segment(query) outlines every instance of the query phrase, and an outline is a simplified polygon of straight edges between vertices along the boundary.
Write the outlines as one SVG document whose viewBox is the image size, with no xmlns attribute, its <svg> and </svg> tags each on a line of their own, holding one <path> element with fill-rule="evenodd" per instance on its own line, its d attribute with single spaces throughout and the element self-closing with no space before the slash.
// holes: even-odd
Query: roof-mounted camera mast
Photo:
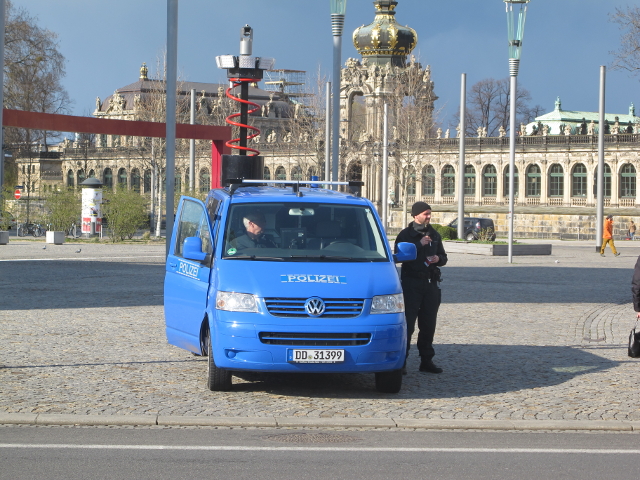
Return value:
<svg viewBox="0 0 640 480">
<path fill-rule="evenodd" d="M 259 104 L 248 101 L 249 84 L 259 82 L 263 77 L 264 71 L 273 68 L 275 61 L 272 57 L 252 57 L 253 37 L 253 30 L 249 25 L 245 25 L 240 32 L 240 52 L 239 56 L 229 55 L 216 56 L 216 61 L 218 68 L 226 69 L 230 84 L 226 91 L 226 96 L 240 104 L 240 112 L 231 115 L 225 120 L 229 124 L 239 128 L 239 137 L 227 142 L 228 147 L 239 151 L 237 155 L 222 155 L 221 170 L 221 185 L 229 184 L 225 179 L 241 177 L 259 179 L 263 178 L 264 162 L 258 150 L 247 146 L 249 140 L 259 135 L 261 130 L 248 124 L 248 118 L 250 114 L 257 111 L 261 108 Z M 231 90 L 240 86 L 240 96 L 231 95 Z M 252 134 L 248 135 L 247 130 L 252 130 Z M 249 104 L 253 107 L 250 111 Z M 250 158 L 246 157 L 251 152 Z"/>
</svg>

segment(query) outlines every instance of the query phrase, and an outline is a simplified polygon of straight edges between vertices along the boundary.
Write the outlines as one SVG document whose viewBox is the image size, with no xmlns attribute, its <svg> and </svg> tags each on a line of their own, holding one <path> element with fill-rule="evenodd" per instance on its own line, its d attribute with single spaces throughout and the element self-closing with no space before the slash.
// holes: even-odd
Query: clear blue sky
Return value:
<svg viewBox="0 0 640 480">
<path fill-rule="evenodd" d="M 67 60 L 65 86 L 74 102 L 74 114 L 85 115 L 95 110 L 95 97 L 106 98 L 118 88 L 137 81 L 141 62 L 146 62 L 153 74 L 166 44 L 166 0 L 12 0 L 15 6 L 24 7 L 38 19 L 38 24 L 59 34 L 60 49 Z M 202 82 L 225 82 L 225 72 L 216 68 L 215 55 L 238 53 L 240 28 L 247 23 L 254 28 L 254 55 L 276 57 L 276 68 L 306 70 L 311 79 L 319 71 L 330 78 L 332 61 L 332 46 L 329 0 L 181 0 L 179 4 L 178 57 L 179 74 L 183 80 Z M 599 65 L 610 65 L 613 57 L 608 53 L 618 48 L 621 33 L 608 16 L 615 8 L 636 4 L 628 0 L 530 0 L 521 65 L 518 82 L 532 93 L 532 105 L 539 104 L 547 111 L 552 111 L 556 97 L 560 96 L 564 110 L 598 111 Z M 505 8 L 502 0 L 399 0 L 396 18 L 399 23 L 410 26 L 418 32 L 419 41 L 414 53 L 424 65 L 430 64 L 444 128 L 459 107 L 461 73 L 466 73 L 468 86 L 489 77 L 498 79 L 508 77 L 508 57 Z M 639 80 L 624 72 L 607 69 L 607 112 L 625 114 L 632 101 L 640 114 Z M 359 57 L 351 41 L 351 34 L 358 26 L 371 23 L 374 17 L 373 0 L 348 0 L 342 58 Z"/>
</svg>

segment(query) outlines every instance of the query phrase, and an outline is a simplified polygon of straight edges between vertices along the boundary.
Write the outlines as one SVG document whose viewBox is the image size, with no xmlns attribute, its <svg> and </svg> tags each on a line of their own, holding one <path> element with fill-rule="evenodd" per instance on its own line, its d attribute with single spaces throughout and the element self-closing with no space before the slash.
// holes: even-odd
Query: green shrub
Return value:
<svg viewBox="0 0 640 480">
<path fill-rule="evenodd" d="M 430 224 L 441 236 L 443 240 L 455 240 L 458 238 L 456 229 L 448 226 L 444 226 L 439 224 Z"/>
<path fill-rule="evenodd" d="M 115 242 L 119 240 L 122 241 L 127 238 L 131 239 L 138 229 L 143 227 L 148 221 L 147 207 L 145 198 L 137 192 L 118 185 L 115 191 L 111 191 L 107 190 L 104 195 L 105 199 L 102 208 L 103 216 L 108 219 L 108 226 L 111 231 L 111 241 Z"/>
<path fill-rule="evenodd" d="M 45 199 L 45 208 L 47 212 L 44 219 L 45 223 L 50 225 L 49 229 L 55 231 L 65 231 L 69 229 L 73 223 L 77 222 L 81 215 L 81 203 L 80 194 L 71 188 L 60 191 L 53 191 L 48 193 Z"/>
</svg>

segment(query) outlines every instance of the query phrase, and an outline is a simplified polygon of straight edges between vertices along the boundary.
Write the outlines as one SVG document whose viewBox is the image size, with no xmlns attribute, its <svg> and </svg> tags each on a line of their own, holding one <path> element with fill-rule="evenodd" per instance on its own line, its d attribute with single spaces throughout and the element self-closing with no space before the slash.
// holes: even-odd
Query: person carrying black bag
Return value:
<svg viewBox="0 0 640 480">
<path fill-rule="evenodd" d="M 435 354 L 433 343 L 436 326 L 438 310 L 441 302 L 441 291 L 439 285 L 441 279 L 439 267 L 446 265 L 447 257 L 440 234 L 430 225 L 431 215 L 431 208 L 427 203 L 420 201 L 413 204 L 411 213 L 415 220 L 399 233 L 395 241 L 396 249 L 399 242 L 409 242 L 415 244 L 417 249 L 417 256 L 415 260 L 402 263 L 401 272 L 401 279 L 405 308 L 405 315 L 407 326 L 407 358 L 417 319 L 419 331 L 417 341 L 418 352 L 421 358 L 420 372 L 441 373 L 442 369 L 434 364 L 432 360 Z M 402 373 L 406 374 L 406 358 Z"/>
</svg>

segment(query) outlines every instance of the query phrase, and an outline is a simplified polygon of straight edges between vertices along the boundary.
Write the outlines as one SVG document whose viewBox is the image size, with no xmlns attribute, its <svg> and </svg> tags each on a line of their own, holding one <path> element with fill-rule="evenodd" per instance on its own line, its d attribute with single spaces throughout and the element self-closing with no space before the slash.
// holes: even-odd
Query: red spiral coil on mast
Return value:
<svg viewBox="0 0 640 480">
<path fill-rule="evenodd" d="M 231 99 L 237 102 L 253 106 L 256 107 L 247 112 L 247 116 L 261 109 L 260 105 L 255 103 L 235 96 L 230 93 L 232 89 L 242 85 L 244 82 L 248 83 L 255 82 L 255 79 L 245 78 L 231 78 L 229 79 L 232 84 L 226 91 L 226 96 Z M 261 131 L 256 127 L 240 123 L 233 120 L 231 120 L 242 115 L 241 113 L 235 113 L 226 117 L 226 122 L 231 125 L 252 130 L 256 133 L 246 136 L 246 140 L 248 141 L 260 135 Z M 241 137 L 239 137 L 226 142 L 226 144 L 229 148 L 251 152 L 253 157 L 260 154 L 259 150 L 240 145 L 234 145 L 241 141 Z"/>
</svg>

